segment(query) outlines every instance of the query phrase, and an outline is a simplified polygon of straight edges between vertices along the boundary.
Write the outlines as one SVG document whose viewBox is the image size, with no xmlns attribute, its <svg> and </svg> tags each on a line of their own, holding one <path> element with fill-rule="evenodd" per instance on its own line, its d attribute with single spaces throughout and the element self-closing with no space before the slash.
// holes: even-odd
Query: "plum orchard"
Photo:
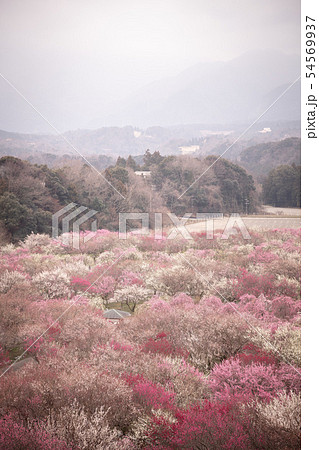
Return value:
<svg viewBox="0 0 319 450">
<path fill-rule="evenodd" d="M 32 235 L 16 246 L 11 244 L 1 248 L 0 285 L 0 363 L 2 371 L 0 394 L 0 448 L 48 449 L 180 449 L 184 448 L 253 449 L 296 449 L 300 444 L 300 231 L 287 229 L 251 233 L 251 240 L 244 240 L 240 234 L 226 240 L 205 238 L 205 233 L 194 235 L 192 240 L 155 240 L 151 237 L 129 235 L 127 240 L 119 240 L 117 234 L 102 229 L 76 251 L 44 235 Z M 119 303 L 135 312 L 117 325 L 103 318 L 103 308 Z M 16 356 L 24 354 L 27 363 L 8 368 Z"/>
</svg>

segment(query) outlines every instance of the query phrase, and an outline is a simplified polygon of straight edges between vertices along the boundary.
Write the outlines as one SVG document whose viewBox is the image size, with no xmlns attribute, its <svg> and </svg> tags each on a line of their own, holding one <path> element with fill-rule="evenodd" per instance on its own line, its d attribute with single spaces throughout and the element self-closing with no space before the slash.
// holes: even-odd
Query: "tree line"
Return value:
<svg viewBox="0 0 319 450">
<path fill-rule="evenodd" d="M 301 207 L 301 166 L 293 165 L 282 165 L 270 171 L 263 184 L 263 197 L 264 203 L 275 206 L 282 207 Z"/>
</svg>

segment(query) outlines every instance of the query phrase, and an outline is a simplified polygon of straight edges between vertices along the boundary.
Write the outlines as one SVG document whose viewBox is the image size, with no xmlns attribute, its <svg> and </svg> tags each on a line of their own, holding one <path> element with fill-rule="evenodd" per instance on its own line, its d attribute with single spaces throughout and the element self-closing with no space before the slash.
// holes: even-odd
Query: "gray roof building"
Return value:
<svg viewBox="0 0 319 450">
<path fill-rule="evenodd" d="M 131 316 L 131 314 L 125 311 L 118 310 L 114 309 L 108 309 L 110 310 L 106 310 L 103 312 L 103 316 L 108 319 L 115 320 L 120 320 L 125 318 Z"/>
</svg>

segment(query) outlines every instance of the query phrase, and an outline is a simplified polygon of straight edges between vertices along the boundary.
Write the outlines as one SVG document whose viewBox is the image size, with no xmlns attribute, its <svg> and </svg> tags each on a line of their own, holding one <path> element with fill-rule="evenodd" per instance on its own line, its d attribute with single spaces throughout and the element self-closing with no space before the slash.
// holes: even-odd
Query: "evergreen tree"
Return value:
<svg viewBox="0 0 319 450">
<path fill-rule="evenodd" d="M 294 164 L 290 166 L 286 165 L 282 165 L 271 171 L 263 184 L 263 198 L 265 203 L 275 206 L 282 207 L 301 207 L 301 167 Z"/>
</svg>

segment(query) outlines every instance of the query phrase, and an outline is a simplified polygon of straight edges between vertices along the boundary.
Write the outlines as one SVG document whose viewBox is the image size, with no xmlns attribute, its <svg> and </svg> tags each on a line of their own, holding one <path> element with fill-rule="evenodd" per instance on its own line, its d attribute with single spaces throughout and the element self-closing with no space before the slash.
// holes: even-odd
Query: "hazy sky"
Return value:
<svg viewBox="0 0 319 450">
<path fill-rule="evenodd" d="M 151 81 L 175 74 L 192 65 L 201 62 L 231 59 L 249 50 L 268 48 L 296 54 L 300 52 L 300 1 L 291 0 L 107 0 L 0 0 L 0 26 L 1 32 L 0 49 L 1 73 L 15 85 L 49 118 L 56 119 L 56 110 L 60 101 L 63 117 L 63 108 L 85 109 L 88 116 L 96 114 L 98 103 L 111 103 Z M 5 105 L 10 105 L 7 115 L 13 114 L 17 95 L 0 79 L 0 93 L 3 97 Z M 74 125 L 83 126 L 86 120 L 77 112 Z M 3 111 L 0 120 L 0 129 L 8 124 Z"/>
</svg>

